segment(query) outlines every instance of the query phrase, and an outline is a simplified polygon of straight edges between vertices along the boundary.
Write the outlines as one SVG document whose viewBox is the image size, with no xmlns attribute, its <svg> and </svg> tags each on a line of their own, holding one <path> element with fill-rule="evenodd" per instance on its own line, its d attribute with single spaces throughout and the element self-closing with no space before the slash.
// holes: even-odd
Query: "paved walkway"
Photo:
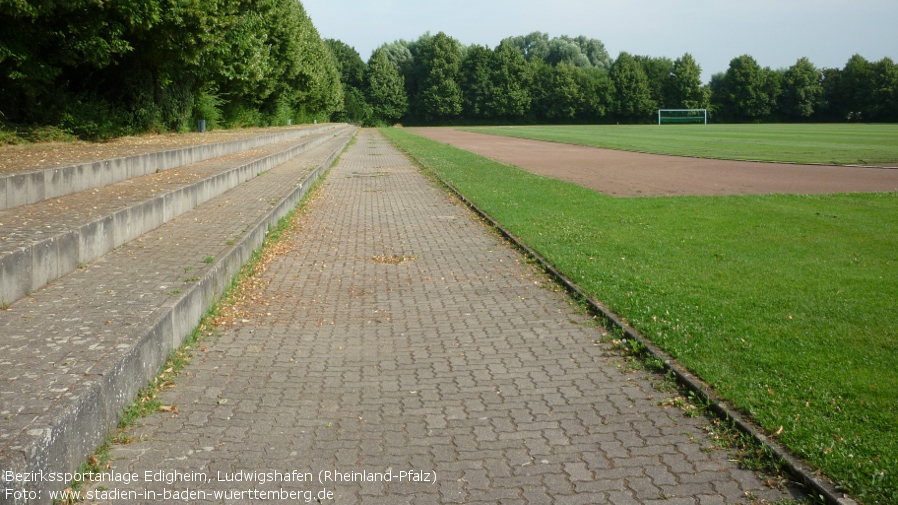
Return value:
<svg viewBox="0 0 898 505">
<path fill-rule="evenodd" d="M 166 489 L 197 492 L 188 503 L 279 503 L 278 496 L 260 494 L 274 490 L 312 492 L 312 503 L 364 504 L 701 504 L 746 503 L 747 495 L 776 500 L 783 496 L 764 487 L 752 473 L 735 468 L 724 451 L 704 451 L 710 443 L 702 434 L 703 421 L 657 405 L 664 398 L 643 375 L 620 372 L 606 345 L 597 342 L 602 332 L 573 311 L 564 295 L 548 290 L 515 251 L 429 182 L 376 132 L 364 131 L 328 177 L 322 193 L 300 219 L 300 232 L 291 238 L 293 249 L 269 266 L 257 312 L 209 342 L 162 401 L 177 406 L 179 414 L 153 414 L 135 434 L 148 440 L 114 448 L 113 470 L 140 474 L 134 485 L 103 484 L 107 492 L 127 490 L 158 493 L 115 501 L 119 503 L 160 503 Z M 170 478 L 197 477 L 200 481 L 146 482 L 145 472 L 167 471 Z M 261 482 L 281 475 L 294 478 L 294 482 Z M 281 472 L 277 474 L 246 476 L 237 472 Z M 215 490 L 239 493 L 235 496 L 214 497 Z"/>
</svg>

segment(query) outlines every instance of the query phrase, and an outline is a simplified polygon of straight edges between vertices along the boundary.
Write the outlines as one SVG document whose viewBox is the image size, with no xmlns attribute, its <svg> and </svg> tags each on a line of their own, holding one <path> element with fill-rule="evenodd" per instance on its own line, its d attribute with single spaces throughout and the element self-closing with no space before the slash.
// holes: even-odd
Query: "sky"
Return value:
<svg viewBox="0 0 898 505">
<path fill-rule="evenodd" d="M 890 0 L 557 0 L 300 0 L 322 37 L 338 39 L 355 48 L 365 62 L 380 44 L 400 39 L 412 40 L 429 31 L 434 34 L 442 31 L 464 44 L 479 44 L 494 48 L 504 38 L 539 31 L 553 36 L 584 36 L 601 40 L 613 59 L 622 51 L 634 54 L 675 59 L 689 52 L 701 66 L 706 83 L 714 73 L 726 71 L 731 59 L 744 54 L 752 55 L 762 67 L 786 68 L 805 56 L 819 68 L 842 68 L 852 55 L 859 54 L 872 62 L 888 57 L 898 62 L 898 1 Z"/>
</svg>

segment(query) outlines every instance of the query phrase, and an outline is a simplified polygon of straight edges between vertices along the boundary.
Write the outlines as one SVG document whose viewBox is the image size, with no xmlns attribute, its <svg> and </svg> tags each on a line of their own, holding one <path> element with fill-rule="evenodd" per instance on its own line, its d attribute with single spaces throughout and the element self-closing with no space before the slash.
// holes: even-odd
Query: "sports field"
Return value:
<svg viewBox="0 0 898 505">
<path fill-rule="evenodd" d="M 883 192 L 898 191 L 898 170 L 876 168 L 809 165 L 696 158 L 633 152 L 462 131 L 452 128 L 409 128 L 411 132 L 499 161 L 550 177 L 568 181 L 613 196 L 695 196 L 766 194 L 826 194 L 856 192 Z"/>
<path fill-rule="evenodd" d="M 383 131 L 427 168 L 443 177 L 596 298 L 604 302 L 760 424 L 786 446 L 865 504 L 898 504 L 898 320 L 894 308 L 898 284 L 898 193 L 655 197 L 651 198 L 614 198 L 575 184 L 544 177 L 397 129 Z"/>
<path fill-rule="evenodd" d="M 898 166 L 898 124 L 803 124 L 690 125 L 602 125 L 580 126 L 519 126 L 464 128 L 467 131 L 631 151 L 734 160 L 751 160 L 842 165 L 879 165 Z"/>
</svg>

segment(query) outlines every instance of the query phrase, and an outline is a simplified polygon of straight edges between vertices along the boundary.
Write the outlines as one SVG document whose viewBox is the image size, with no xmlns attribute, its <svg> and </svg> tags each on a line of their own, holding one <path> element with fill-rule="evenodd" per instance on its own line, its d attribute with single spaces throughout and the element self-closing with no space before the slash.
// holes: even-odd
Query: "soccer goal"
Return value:
<svg viewBox="0 0 898 505">
<path fill-rule="evenodd" d="M 690 123 L 707 124 L 707 109 L 658 109 L 658 124 L 660 125 L 665 123 L 674 124 Z"/>
</svg>

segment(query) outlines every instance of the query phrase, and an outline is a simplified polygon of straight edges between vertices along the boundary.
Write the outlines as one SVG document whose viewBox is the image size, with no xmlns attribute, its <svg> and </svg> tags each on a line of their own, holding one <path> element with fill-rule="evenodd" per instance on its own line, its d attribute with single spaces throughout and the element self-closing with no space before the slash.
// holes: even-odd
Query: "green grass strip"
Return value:
<svg viewBox="0 0 898 505">
<path fill-rule="evenodd" d="M 895 310 L 898 278 L 898 194 L 786 195 L 710 197 L 614 198 L 569 183 L 543 177 L 396 129 L 383 129 L 384 134 L 482 208 L 589 293 L 606 304 L 771 433 L 783 430 L 776 438 L 812 466 L 821 469 L 843 489 L 867 504 L 898 504 L 898 317 Z"/>
<path fill-rule="evenodd" d="M 847 165 L 898 164 L 898 125 L 892 124 L 749 124 L 731 125 L 713 124 L 709 125 L 602 125 L 576 126 L 523 126 L 464 128 L 465 131 L 613 149 L 705 158 Z"/>
</svg>

